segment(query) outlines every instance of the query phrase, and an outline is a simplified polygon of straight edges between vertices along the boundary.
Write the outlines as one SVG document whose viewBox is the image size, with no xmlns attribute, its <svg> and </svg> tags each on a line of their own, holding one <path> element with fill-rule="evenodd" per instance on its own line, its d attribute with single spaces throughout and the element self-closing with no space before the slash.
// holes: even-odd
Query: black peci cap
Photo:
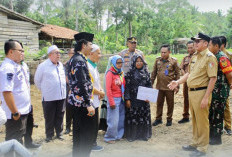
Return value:
<svg viewBox="0 0 232 157">
<path fill-rule="evenodd" d="M 76 41 L 77 42 L 82 39 L 86 40 L 87 41 L 92 42 L 94 37 L 94 34 L 89 33 L 85 32 L 81 32 L 79 33 L 74 35 L 74 38 Z"/>
</svg>

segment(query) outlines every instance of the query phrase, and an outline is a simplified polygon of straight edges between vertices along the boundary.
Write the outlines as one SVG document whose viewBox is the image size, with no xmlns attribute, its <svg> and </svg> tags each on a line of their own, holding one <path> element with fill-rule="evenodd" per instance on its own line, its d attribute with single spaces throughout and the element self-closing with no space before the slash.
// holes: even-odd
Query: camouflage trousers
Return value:
<svg viewBox="0 0 232 157">
<path fill-rule="evenodd" d="M 218 99 L 212 98 L 212 99 L 209 111 L 209 118 L 210 130 L 210 134 L 211 134 L 215 135 L 213 136 L 222 135 L 223 131 L 223 123 L 224 115 L 224 111 L 226 104 L 226 99 Z"/>
</svg>

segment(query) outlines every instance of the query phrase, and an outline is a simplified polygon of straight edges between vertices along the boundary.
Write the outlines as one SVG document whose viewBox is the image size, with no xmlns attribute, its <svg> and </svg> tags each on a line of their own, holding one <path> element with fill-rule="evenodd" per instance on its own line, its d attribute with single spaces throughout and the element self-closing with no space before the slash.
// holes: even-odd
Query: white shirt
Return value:
<svg viewBox="0 0 232 157">
<path fill-rule="evenodd" d="M 28 85 L 29 91 L 29 96 L 30 94 L 30 73 L 28 65 L 24 62 L 23 61 L 21 65 L 22 69 L 22 70 L 24 74 L 26 77 L 27 87 Z M 30 112 L 32 107 L 30 104 Z"/>
<path fill-rule="evenodd" d="M 50 59 L 48 59 L 46 60 L 38 66 L 38 67 L 35 74 L 34 81 L 39 90 L 42 92 L 42 100 L 45 101 L 50 101 L 61 100 L 66 98 L 66 86 L 65 71 L 62 63 L 60 61 L 57 65 L 52 63 Z"/>
<path fill-rule="evenodd" d="M 98 90 L 102 89 L 101 88 L 100 84 L 100 80 L 99 73 L 97 67 L 95 68 L 88 62 L 87 61 L 88 65 L 89 71 L 93 80 L 93 87 L 97 89 Z M 95 108 L 99 107 L 100 102 L 99 97 L 99 95 L 95 95 L 94 93 L 93 104 L 93 105 Z"/>
<path fill-rule="evenodd" d="M 11 112 L 8 107 L 6 103 L 2 93 L 5 91 L 11 91 L 13 95 L 15 103 L 16 106 L 21 115 L 28 114 L 30 109 L 30 92 L 28 86 L 26 82 L 26 77 L 23 72 L 22 69 L 21 65 L 20 65 L 16 63 L 10 59 L 9 58 L 5 58 L 5 59 L 2 63 L 0 69 L 0 88 L 2 104 L 2 108 L 5 112 L 7 117 L 7 119 L 11 119 Z"/>
<path fill-rule="evenodd" d="M 0 127 L 4 124 L 5 124 L 7 120 L 6 115 L 4 111 L 0 105 Z"/>
</svg>

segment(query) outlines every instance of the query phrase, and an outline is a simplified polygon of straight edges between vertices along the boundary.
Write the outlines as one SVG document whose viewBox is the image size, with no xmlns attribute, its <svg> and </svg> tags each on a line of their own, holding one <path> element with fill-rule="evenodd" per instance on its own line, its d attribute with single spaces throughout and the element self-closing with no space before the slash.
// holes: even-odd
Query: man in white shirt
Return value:
<svg viewBox="0 0 232 157">
<path fill-rule="evenodd" d="M 93 105 L 95 109 L 94 121 L 95 123 L 94 137 L 94 141 L 92 151 L 99 151 L 103 150 L 103 148 L 102 146 L 98 146 L 97 143 L 98 126 L 98 114 L 99 116 L 98 110 L 100 103 L 100 99 L 102 99 L 105 95 L 105 94 L 101 87 L 100 82 L 100 78 L 99 73 L 97 68 L 97 64 L 101 56 L 101 52 L 99 46 L 95 44 L 92 45 L 92 50 L 88 56 L 88 66 L 90 74 L 90 76 L 93 82 L 93 92 L 94 96 L 93 101 Z"/>
<path fill-rule="evenodd" d="M 5 140 L 15 139 L 22 143 L 23 143 L 22 138 L 26 131 L 26 127 L 27 117 L 30 110 L 30 93 L 26 79 L 26 77 L 22 70 L 22 69 L 19 63 L 22 59 L 22 52 L 24 51 L 20 42 L 15 40 L 6 41 L 4 46 L 6 57 L 2 63 L 0 69 L 0 88 L 2 105 L 2 109 L 5 111 L 7 119 L 6 126 L 6 135 Z"/>
<path fill-rule="evenodd" d="M 56 132 L 56 137 L 61 140 L 64 140 L 62 136 L 63 126 L 63 120 L 65 109 L 64 103 L 66 96 L 66 86 L 65 73 L 63 65 L 59 60 L 60 60 L 60 52 L 57 46 L 53 45 L 48 48 L 47 54 L 48 52 L 48 59 L 39 65 L 36 71 L 34 81 L 39 90 L 41 91 L 42 95 L 42 101 L 45 121 L 46 135 L 46 142 L 50 142 L 52 139 L 54 135 L 54 128 Z"/>
</svg>

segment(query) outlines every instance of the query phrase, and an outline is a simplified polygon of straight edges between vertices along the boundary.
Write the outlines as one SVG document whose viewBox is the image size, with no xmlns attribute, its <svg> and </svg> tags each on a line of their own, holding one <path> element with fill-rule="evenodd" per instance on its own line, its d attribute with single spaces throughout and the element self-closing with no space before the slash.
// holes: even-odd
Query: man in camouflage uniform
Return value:
<svg viewBox="0 0 232 157">
<path fill-rule="evenodd" d="M 137 45 L 137 41 L 136 37 L 131 37 L 127 38 L 127 43 L 128 49 L 123 50 L 118 54 L 124 59 L 124 63 L 122 68 L 125 74 L 128 72 L 131 65 L 131 59 L 133 56 L 133 55 L 137 53 L 138 54 L 144 57 L 143 52 L 137 49 L 136 50 Z"/>
<path fill-rule="evenodd" d="M 155 126 L 161 124 L 162 124 L 162 118 L 163 110 L 164 100 L 166 97 L 167 105 L 167 121 L 166 126 L 171 126 L 172 124 L 172 118 L 174 107 L 174 91 L 170 90 L 167 86 L 170 82 L 174 80 L 178 80 L 180 77 L 180 69 L 177 62 L 177 59 L 170 57 L 170 52 L 171 54 L 170 47 L 167 45 L 162 45 L 160 50 L 161 52 L 161 57 L 157 57 L 154 65 L 152 75 L 151 73 L 151 77 L 152 87 L 157 76 L 157 81 L 156 88 L 159 90 L 157 102 L 157 106 L 156 119 L 152 126 Z M 178 89 L 176 89 L 176 94 L 178 91 Z"/>
<path fill-rule="evenodd" d="M 228 135 L 232 135 L 231 128 L 231 115 L 229 103 L 229 97 L 226 102 L 226 105 L 224 113 L 224 128 L 226 132 Z M 221 47 L 221 51 L 226 55 L 227 55 L 227 56 L 229 60 L 231 64 L 232 62 L 232 53 L 227 50 L 226 48 L 227 40 L 225 36 L 220 36 L 221 41 L 222 43 Z"/>
<path fill-rule="evenodd" d="M 228 100 L 230 90 L 230 86 L 228 80 L 231 80 L 232 72 L 232 68 L 230 62 L 225 54 L 221 51 L 220 52 L 221 42 L 219 38 L 220 37 L 212 37 L 210 41 L 209 46 L 209 50 L 216 56 L 218 63 L 218 67 L 217 80 L 215 84 L 215 86 L 212 93 L 212 100 L 209 112 L 210 132 L 210 144 L 213 145 L 222 144 L 221 137 L 223 129 L 223 124 L 224 110 L 226 103 L 227 98 Z"/>
</svg>

